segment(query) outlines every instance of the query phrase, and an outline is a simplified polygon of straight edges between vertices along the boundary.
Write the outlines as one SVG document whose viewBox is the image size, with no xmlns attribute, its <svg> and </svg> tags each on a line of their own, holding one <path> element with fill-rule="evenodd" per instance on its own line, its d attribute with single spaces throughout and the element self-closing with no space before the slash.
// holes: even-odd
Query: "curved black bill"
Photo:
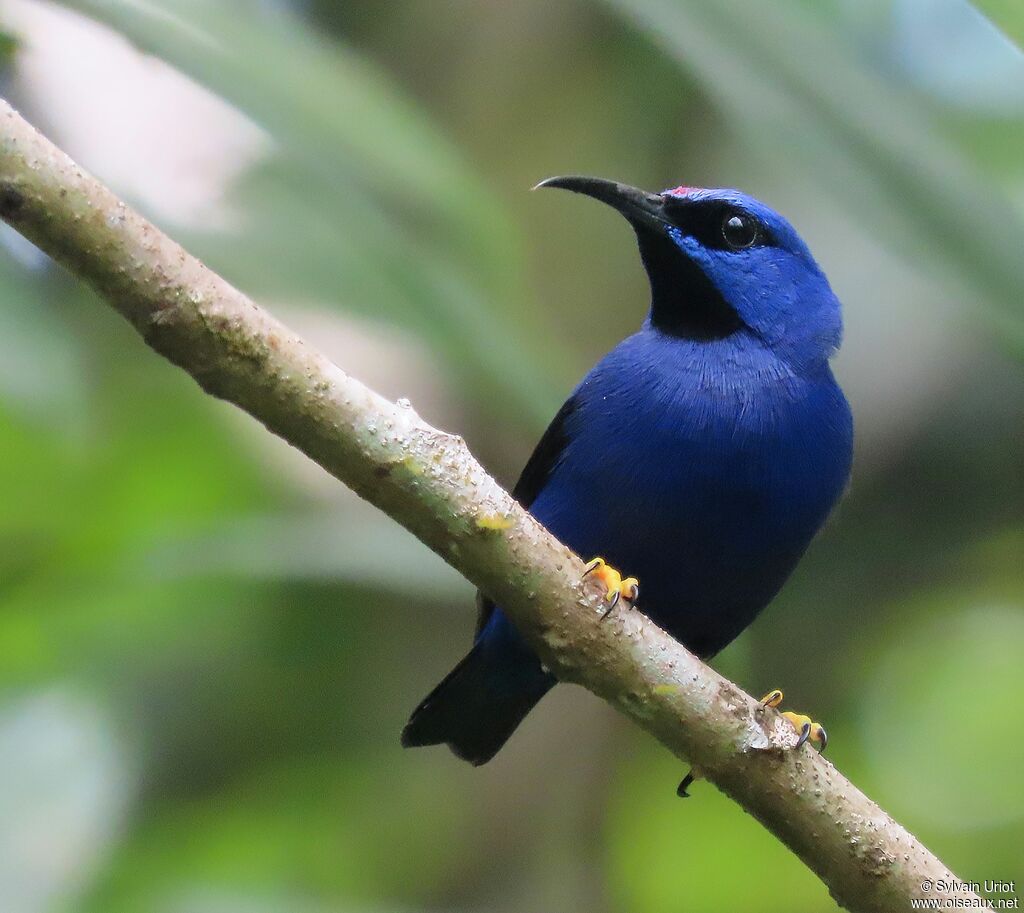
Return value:
<svg viewBox="0 0 1024 913">
<path fill-rule="evenodd" d="M 665 221 L 662 214 L 665 199 L 659 194 L 650 193 L 630 185 L 595 177 L 577 176 L 555 176 L 542 181 L 536 185 L 534 189 L 550 187 L 565 189 L 594 198 L 614 208 L 634 224 L 649 225 Z"/>
</svg>

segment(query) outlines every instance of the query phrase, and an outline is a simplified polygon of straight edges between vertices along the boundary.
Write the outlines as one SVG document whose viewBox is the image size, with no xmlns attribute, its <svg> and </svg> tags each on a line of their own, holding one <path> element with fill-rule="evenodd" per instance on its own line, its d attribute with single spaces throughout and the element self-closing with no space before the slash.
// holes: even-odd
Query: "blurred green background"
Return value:
<svg viewBox="0 0 1024 913">
<path fill-rule="evenodd" d="M 646 285 L 628 228 L 610 213 L 565 195 L 527 192 L 551 173 L 594 173 L 656 189 L 681 184 L 742 187 L 789 215 L 816 253 L 846 306 L 847 338 L 837 366 L 857 417 L 855 478 L 847 498 L 775 605 L 716 664 L 753 693 L 783 685 L 788 703 L 827 723 L 832 760 L 965 878 L 1024 881 L 1024 301 L 1024 56 L 1024 8 L 1017 2 L 984 3 L 992 22 L 963 0 L 607 0 L 333 2 L 270 0 L 1 0 L 2 92 L 81 163 L 352 372 L 389 396 L 409 396 L 428 420 L 460 433 L 500 479 L 511 484 L 547 420 L 582 372 L 644 317 Z M 672 795 L 684 768 L 660 747 L 580 688 L 555 689 L 492 764 L 474 771 L 440 749 L 403 753 L 397 736 L 409 711 L 467 647 L 474 617 L 470 587 L 417 542 L 291 450 L 153 355 L 107 307 L 7 229 L 0 243 L 0 907 L 7 913 L 510 911 L 824 911 L 836 908 L 822 885 L 754 821 L 704 783 L 685 804 Z"/>
</svg>

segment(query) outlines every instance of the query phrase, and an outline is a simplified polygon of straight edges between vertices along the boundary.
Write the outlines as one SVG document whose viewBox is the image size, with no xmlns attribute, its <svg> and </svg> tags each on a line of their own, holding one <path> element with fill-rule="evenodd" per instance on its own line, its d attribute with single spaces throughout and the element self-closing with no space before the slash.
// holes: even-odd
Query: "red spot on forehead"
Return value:
<svg viewBox="0 0 1024 913">
<path fill-rule="evenodd" d="M 683 197 L 688 195 L 689 193 L 701 190 L 703 188 L 681 185 L 664 192 L 674 196 Z"/>
</svg>

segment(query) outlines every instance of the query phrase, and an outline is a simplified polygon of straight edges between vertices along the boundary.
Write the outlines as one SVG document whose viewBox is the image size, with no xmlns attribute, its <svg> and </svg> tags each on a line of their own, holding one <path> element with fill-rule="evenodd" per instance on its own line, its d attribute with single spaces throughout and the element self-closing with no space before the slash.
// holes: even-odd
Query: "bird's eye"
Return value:
<svg viewBox="0 0 1024 913">
<path fill-rule="evenodd" d="M 756 220 L 747 215 L 733 211 L 726 214 L 723 220 L 721 228 L 723 238 L 730 249 L 737 250 L 748 248 L 754 244 L 758 237 L 758 226 Z"/>
</svg>

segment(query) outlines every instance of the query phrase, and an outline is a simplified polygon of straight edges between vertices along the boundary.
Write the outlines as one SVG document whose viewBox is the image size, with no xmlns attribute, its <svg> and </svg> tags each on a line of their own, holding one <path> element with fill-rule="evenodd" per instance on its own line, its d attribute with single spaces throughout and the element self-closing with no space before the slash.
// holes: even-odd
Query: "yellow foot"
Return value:
<svg viewBox="0 0 1024 913">
<path fill-rule="evenodd" d="M 609 604 L 602 617 L 607 617 L 615 608 L 621 597 L 625 597 L 631 604 L 635 604 L 639 596 L 639 587 L 638 580 L 634 577 L 622 578 L 620 572 L 607 564 L 603 558 L 597 557 L 589 562 L 582 577 L 592 575 L 601 581 L 606 590 L 604 598 Z"/>
<path fill-rule="evenodd" d="M 800 735 L 795 747 L 800 748 L 805 742 L 809 741 L 816 745 L 820 751 L 824 751 L 827 745 L 828 738 L 824 727 L 807 716 L 790 711 L 784 711 L 781 715 L 789 721 Z M 783 699 L 783 692 L 779 689 L 773 689 L 762 698 L 761 703 L 763 707 L 778 708 Z"/>
</svg>

